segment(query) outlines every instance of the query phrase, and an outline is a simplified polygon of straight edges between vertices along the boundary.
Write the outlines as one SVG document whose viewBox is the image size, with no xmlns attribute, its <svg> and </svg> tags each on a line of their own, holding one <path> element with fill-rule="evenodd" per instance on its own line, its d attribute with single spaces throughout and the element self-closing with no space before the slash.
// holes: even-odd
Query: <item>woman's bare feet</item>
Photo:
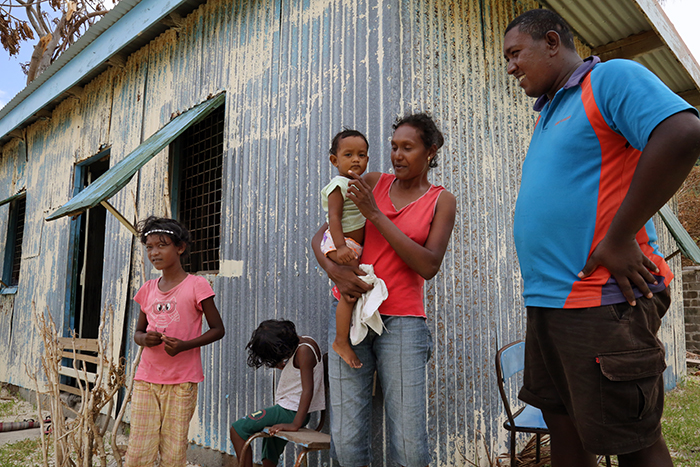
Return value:
<svg viewBox="0 0 700 467">
<path fill-rule="evenodd" d="M 352 368 L 361 368 L 362 364 L 352 348 L 348 340 L 344 341 L 340 340 L 336 337 L 332 345 L 333 350 Z"/>
</svg>

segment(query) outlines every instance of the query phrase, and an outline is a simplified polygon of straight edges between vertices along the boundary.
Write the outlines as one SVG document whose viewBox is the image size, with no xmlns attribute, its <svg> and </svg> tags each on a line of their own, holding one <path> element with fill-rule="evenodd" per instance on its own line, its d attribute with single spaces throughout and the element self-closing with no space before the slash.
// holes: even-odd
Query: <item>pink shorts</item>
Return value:
<svg viewBox="0 0 700 467">
<path fill-rule="evenodd" d="M 337 250 L 337 249 L 334 243 L 329 228 L 324 233 L 323 238 L 321 244 L 321 249 L 324 255 Z M 346 246 L 349 247 L 355 254 L 358 259 L 361 257 L 363 249 L 362 245 L 361 245 L 353 239 L 345 236 Z"/>
</svg>

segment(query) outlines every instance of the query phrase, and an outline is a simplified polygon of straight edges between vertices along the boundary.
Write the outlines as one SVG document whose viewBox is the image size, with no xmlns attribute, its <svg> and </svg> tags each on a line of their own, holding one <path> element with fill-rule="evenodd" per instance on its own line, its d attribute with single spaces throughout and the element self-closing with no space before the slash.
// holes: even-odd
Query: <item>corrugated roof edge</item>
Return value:
<svg viewBox="0 0 700 467">
<path fill-rule="evenodd" d="M 685 43 L 682 39 L 670 20 L 656 0 L 636 0 L 636 2 L 649 22 L 659 35 L 675 57 L 691 78 L 695 83 L 697 89 L 700 90 L 700 67 Z"/>
<path fill-rule="evenodd" d="M 115 23 L 138 4 L 141 0 L 122 0 L 99 21 L 90 27 L 83 36 L 58 57 L 44 72 L 10 100 L 0 111 L 0 120 L 4 117 L 30 94 L 38 88 L 73 58 L 83 50 L 106 30 Z M 105 60 L 112 56 L 105 57 Z"/>
</svg>

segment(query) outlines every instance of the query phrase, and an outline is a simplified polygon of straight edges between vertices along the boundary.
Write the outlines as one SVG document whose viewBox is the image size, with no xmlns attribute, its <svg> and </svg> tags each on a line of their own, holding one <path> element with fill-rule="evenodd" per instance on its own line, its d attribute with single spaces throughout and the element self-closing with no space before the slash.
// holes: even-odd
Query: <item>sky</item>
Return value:
<svg viewBox="0 0 700 467">
<path fill-rule="evenodd" d="M 684 41 L 698 62 L 700 62 L 700 31 L 697 21 L 700 16 L 700 0 L 666 0 L 663 8 Z M 20 49 L 20 55 L 10 58 L 5 50 L 0 48 L 0 108 L 4 106 L 11 98 L 22 90 L 26 84 L 26 77 L 21 70 L 20 63 L 29 61 L 32 51 L 32 44 L 24 43 Z"/>
<path fill-rule="evenodd" d="M 30 61 L 33 50 L 33 45 L 36 41 L 30 42 L 23 42 L 20 46 L 19 55 L 9 57 L 9 53 L 0 46 L 0 109 L 26 86 L 26 76 L 23 72 L 20 64 Z M 12 8 L 12 15 L 22 19 L 26 19 L 25 9 L 21 8 Z M 107 0 L 103 2 L 109 10 L 114 6 L 112 0 Z M 45 8 L 45 11 L 51 11 L 51 8 Z"/>
</svg>

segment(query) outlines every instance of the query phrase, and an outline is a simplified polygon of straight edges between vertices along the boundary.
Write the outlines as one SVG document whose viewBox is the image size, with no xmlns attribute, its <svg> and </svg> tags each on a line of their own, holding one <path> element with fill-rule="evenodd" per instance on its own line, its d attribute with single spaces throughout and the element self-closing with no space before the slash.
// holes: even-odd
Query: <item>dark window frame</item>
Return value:
<svg viewBox="0 0 700 467">
<path fill-rule="evenodd" d="M 26 221 L 26 195 L 13 199 L 9 204 L 8 226 L 6 235 L 5 252 L 3 267 L 2 282 L 4 283 L 1 294 L 11 294 L 16 293 L 19 284 L 21 264 L 22 250 Z"/>
<path fill-rule="evenodd" d="M 192 243 L 189 253 L 183 260 L 184 269 L 190 273 L 209 274 L 218 274 L 220 263 L 221 217 L 223 193 L 223 174 L 225 118 L 225 104 L 222 104 L 200 121 L 187 128 L 170 146 L 172 209 L 173 217 L 181 221 L 190 232 Z"/>
</svg>

